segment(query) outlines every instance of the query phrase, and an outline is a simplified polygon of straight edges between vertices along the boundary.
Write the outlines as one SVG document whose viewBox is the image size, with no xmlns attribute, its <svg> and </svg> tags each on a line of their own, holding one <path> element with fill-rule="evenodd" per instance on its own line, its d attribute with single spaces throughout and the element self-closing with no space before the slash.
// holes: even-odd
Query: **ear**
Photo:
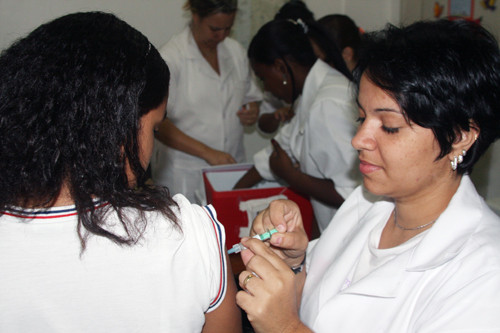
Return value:
<svg viewBox="0 0 500 333">
<path fill-rule="evenodd" d="M 274 61 L 273 65 L 273 69 L 277 71 L 282 75 L 287 76 L 288 74 L 288 69 L 283 59 L 278 58 Z"/>
<path fill-rule="evenodd" d="M 201 21 L 201 17 L 196 13 L 192 13 L 192 20 L 195 25 L 199 25 L 200 21 Z"/>
<path fill-rule="evenodd" d="M 342 50 L 342 57 L 346 63 L 350 62 L 353 60 L 354 54 L 354 49 L 348 46 Z"/>
<path fill-rule="evenodd" d="M 454 158 L 454 157 L 462 154 L 462 150 L 467 152 L 477 139 L 479 135 L 480 131 L 478 127 L 471 120 L 469 128 L 469 131 L 461 130 L 455 141 L 452 145 L 452 151 L 447 155 L 451 162 Z"/>
</svg>

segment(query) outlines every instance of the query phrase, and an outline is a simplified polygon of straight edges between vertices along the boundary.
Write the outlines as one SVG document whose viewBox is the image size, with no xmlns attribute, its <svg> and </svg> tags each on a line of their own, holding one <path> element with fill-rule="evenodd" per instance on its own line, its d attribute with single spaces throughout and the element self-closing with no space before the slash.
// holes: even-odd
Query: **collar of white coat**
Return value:
<svg viewBox="0 0 500 333">
<path fill-rule="evenodd" d="M 415 248 L 394 258 L 390 265 L 384 265 L 378 268 L 370 274 L 369 283 L 364 283 L 362 279 L 343 292 L 351 294 L 367 294 L 382 297 L 392 297 L 396 296 L 404 275 L 408 272 L 421 272 L 438 267 L 455 258 L 464 247 L 468 240 L 477 228 L 483 214 L 484 200 L 478 195 L 472 182 L 468 176 L 463 176 L 460 186 L 445 210 Z M 387 203 L 382 204 L 387 210 Z"/>
<path fill-rule="evenodd" d="M 318 58 L 307 75 L 304 84 L 302 94 L 303 95 L 301 103 L 308 109 L 314 101 L 317 93 L 328 72 L 334 69 L 320 59 Z"/>
<path fill-rule="evenodd" d="M 407 271 L 424 271 L 441 265 L 454 258 L 463 248 L 468 240 L 477 228 L 483 215 L 483 209 L 486 204 L 477 192 L 469 176 L 463 176 L 458 189 L 445 210 L 437 220 L 433 226 L 415 249 L 407 266 Z"/>
</svg>

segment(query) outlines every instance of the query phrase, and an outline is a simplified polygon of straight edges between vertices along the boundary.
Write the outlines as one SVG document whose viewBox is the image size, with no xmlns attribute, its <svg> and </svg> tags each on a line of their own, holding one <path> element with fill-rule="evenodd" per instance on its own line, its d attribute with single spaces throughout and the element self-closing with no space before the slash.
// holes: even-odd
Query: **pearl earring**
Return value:
<svg viewBox="0 0 500 333">
<path fill-rule="evenodd" d="M 451 167 L 453 171 L 456 171 L 458 164 L 458 157 L 456 156 L 454 156 L 454 159 L 449 163 L 451 163 Z"/>
<path fill-rule="evenodd" d="M 283 74 L 283 85 L 287 85 L 287 82 L 285 74 Z"/>
<path fill-rule="evenodd" d="M 451 167 L 454 172 L 457 169 L 458 165 L 464 161 L 464 156 L 466 156 L 467 152 L 466 150 L 462 150 L 461 154 L 457 155 L 459 156 L 454 156 L 454 157 L 453 161 L 449 162 L 451 163 Z"/>
</svg>

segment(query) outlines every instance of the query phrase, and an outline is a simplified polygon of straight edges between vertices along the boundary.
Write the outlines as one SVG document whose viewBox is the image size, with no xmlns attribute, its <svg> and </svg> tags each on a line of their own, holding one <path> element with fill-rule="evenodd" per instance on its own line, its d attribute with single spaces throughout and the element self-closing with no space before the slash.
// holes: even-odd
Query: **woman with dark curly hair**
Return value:
<svg viewBox="0 0 500 333">
<path fill-rule="evenodd" d="M 240 315 L 234 300 L 235 286 L 225 253 L 224 228 L 217 221 L 213 208 L 193 205 L 182 195 L 170 197 L 168 189 L 145 184 L 145 172 L 151 156 L 155 129 L 164 118 L 168 92 L 169 69 L 157 51 L 142 34 L 111 14 L 92 12 L 67 15 L 41 26 L 3 52 L 0 58 L 0 200 L 0 332 L 53 331 L 132 332 L 240 331 Z"/>
</svg>

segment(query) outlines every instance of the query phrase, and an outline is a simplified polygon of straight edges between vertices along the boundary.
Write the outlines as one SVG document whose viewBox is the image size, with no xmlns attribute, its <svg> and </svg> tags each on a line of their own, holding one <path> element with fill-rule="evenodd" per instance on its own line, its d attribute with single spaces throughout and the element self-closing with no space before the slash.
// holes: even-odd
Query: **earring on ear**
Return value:
<svg viewBox="0 0 500 333">
<path fill-rule="evenodd" d="M 284 73 L 283 76 L 283 85 L 287 85 L 286 75 Z"/>
<path fill-rule="evenodd" d="M 459 161 L 458 163 L 458 157 L 456 156 L 455 155 L 453 161 L 449 162 L 451 163 L 451 167 L 453 171 L 456 171 Z"/>
<path fill-rule="evenodd" d="M 454 172 L 457 169 L 458 165 L 464 161 L 464 157 L 466 156 L 467 152 L 466 150 L 462 150 L 461 154 L 457 155 L 459 156 L 454 156 L 454 157 L 453 161 L 449 162 L 451 163 L 451 167 Z"/>
<path fill-rule="evenodd" d="M 467 152 L 466 150 L 462 150 L 462 152 L 458 157 L 458 164 L 462 163 L 464 159 L 465 155 L 466 157 Z"/>
</svg>

